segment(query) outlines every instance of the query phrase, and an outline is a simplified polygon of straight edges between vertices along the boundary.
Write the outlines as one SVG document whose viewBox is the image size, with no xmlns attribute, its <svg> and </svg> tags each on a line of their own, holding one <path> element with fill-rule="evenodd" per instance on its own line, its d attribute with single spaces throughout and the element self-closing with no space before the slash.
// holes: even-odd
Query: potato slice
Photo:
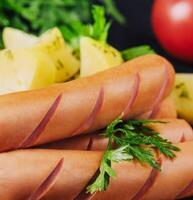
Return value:
<svg viewBox="0 0 193 200">
<path fill-rule="evenodd" d="M 9 93 L 13 91 L 17 91 L 22 89 L 21 84 L 20 86 L 20 81 L 17 79 L 16 70 L 11 64 L 10 66 L 10 60 L 12 60 L 12 53 L 10 51 L 6 50 L 0 52 L 0 94 L 4 94 Z"/>
<path fill-rule="evenodd" d="M 35 49 L 39 49 L 43 52 L 47 54 L 54 62 L 56 70 L 56 82 L 61 82 L 65 81 L 69 79 L 76 74 L 80 67 L 80 63 L 78 59 L 73 55 L 72 50 L 69 45 L 66 44 L 60 31 L 58 28 L 54 28 L 49 30 L 40 36 L 40 39 L 38 44 L 34 46 Z"/>
<path fill-rule="evenodd" d="M 82 37 L 80 41 L 81 64 L 80 75 L 83 76 L 88 76 L 107 69 L 113 67 L 114 67 L 122 63 L 123 61 L 122 57 L 119 51 L 118 51 L 109 45 L 101 43 L 95 40 L 88 37 Z"/>
<path fill-rule="evenodd" d="M 186 119 L 187 121 L 193 125 L 193 74 L 177 74 L 176 76 L 176 80 L 175 87 L 172 93 L 172 98 L 173 98 L 176 105 L 178 114 L 180 118 Z"/>
<path fill-rule="evenodd" d="M 55 77 L 55 67 L 53 63 L 46 54 L 30 49 L 19 49 L 15 50 L 4 50 L 0 52 L 0 94 L 4 94 L 12 92 L 25 90 L 42 88 L 54 83 Z"/>
<path fill-rule="evenodd" d="M 18 29 L 13 28 L 9 27 L 5 27 L 2 34 L 3 40 L 3 41 L 5 48 L 11 49 L 18 48 L 23 48 L 30 47 L 37 43 L 38 41 L 38 37 L 35 36 L 30 34 L 26 33 L 25 32 Z"/>
<path fill-rule="evenodd" d="M 67 80 L 74 76 L 78 71 L 80 67 L 80 63 L 78 59 L 74 56 L 72 52 L 72 48 L 67 44 L 66 44 L 60 31 L 58 28 L 54 28 L 49 30 L 41 35 L 39 38 L 35 36 L 26 33 L 17 29 L 11 28 L 5 28 L 3 32 L 3 40 L 6 48 L 13 49 L 11 48 L 16 48 L 31 47 L 38 51 L 42 51 L 42 52 L 47 54 L 49 58 L 53 60 L 56 70 L 56 78 L 55 82 L 62 82 Z"/>
</svg>

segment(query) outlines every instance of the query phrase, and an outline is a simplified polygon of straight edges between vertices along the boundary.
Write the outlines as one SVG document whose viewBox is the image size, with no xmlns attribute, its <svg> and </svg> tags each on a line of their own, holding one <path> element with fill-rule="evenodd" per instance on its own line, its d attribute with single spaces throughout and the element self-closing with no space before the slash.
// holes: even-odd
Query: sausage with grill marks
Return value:
<svg viewBox="0 0 193 200">
<path fill-rule="evenodd" d="M 165 59 L 157 55 L 145 55 L 127 62 L 117 67 L 101 72 L 89 77 L 82 78 L 65 83 L 54 85 L 44 89 L 21 92 L 0 96 L 0 151 L 4 151 L 12 149 L 24 148 L 47 143 L 78 135 L 95 131 L 105 127 L 116 118 L 122 114 L 123 119 L 133 118 L 143 113 L 149 112 L 149 117 L 154 116 L 163 99 L 169 95 L 174 84 L 174 78 L 175 74 L 172 65 Z"/>
<path fill-rule="evenodd" d="M 65 139 L 60 141 L 44 145 L 37 147 L 38 148 L 60 149 L 73 150 L 71 149 L 78 150 L 94 150 L 94 151 L 98 150 L 102 150 L 106 149 L 108 139 L 101 135 L 102 131 L 100 132 L 99 130 L 99 132 L 91 134 L 77 136 L 72 138 Z M 153 123 L 148 126 L 158 133 L 160 133 L 163 138 L 167 139 L 173 143 L 177 143 L 189 141 L 193 140 L 193 131 L 191 127 L 185 120 L 179 119 L 163 119 L 159 120 L 167 123 Z"/>
<path fill-rule="evenodd" d="M 35 149 L 31 150 L 22 150 L 0 154 L 0 191 L 1 199 L 12 200 L 21 200 L 25 199 L 32 200 L 56 200 L 54 199 L 61 200 L 89 199 L 88 194 L 85 193 L 85 188 L 96 173 L 99 167 L 102 156 L 102 152 L 92 151 L 48 150 L 40 150 Z M 121 199 L 124 200 L 154 200 L 173 199 L 187 197 L 193 195 L 193 189 L 192 185 L 193 179 L 193 161 L 192 157 L 193 153 L 193 142 L 187 142 L 176 145 L 182 150 L 176 154 L 177 156 L 173 161 L 163 156 L 159 156 L 159 163 L 160 161 L 162 171 L 158 172 L 147 166 L 143 166 L 137 162 L 129 162 L 113 163 L 112 167 L 115 169 L 117 175 L 116 179 L 110 179 L 110 183 L 108 189 L 104 192 L 100 192 L 95 194 L 91 199 L 98 200 L 106 200 L 110 199 L 117 200 Z"/>
</svg>

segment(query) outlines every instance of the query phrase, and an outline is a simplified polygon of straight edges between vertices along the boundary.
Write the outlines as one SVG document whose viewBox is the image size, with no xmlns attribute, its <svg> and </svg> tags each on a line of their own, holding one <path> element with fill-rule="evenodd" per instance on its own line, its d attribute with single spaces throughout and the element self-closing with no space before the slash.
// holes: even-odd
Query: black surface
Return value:
<svg viewBox="0 0 193 200">
<path fill-rule="evenodd" d="M 116 23 L 113 23 L 112 28 L 110 32 L 110 37 L 109 39 L 111 44 L 112 44 L 119 49 L 123 49 L 134 46 L 138 45 L 147 44 L 151 45 L 152 48 L 156 50 L 157 53 L 164 56 L 170 60 L 174 65 L 177 71 L 180 72 L 193 72 L 193 65 L 187 64 L 173 58 L 166 53 L 160 46 L 156 40 L 151 28 L 150 17 L 153 0 L 116 0 L 117 4 L 122 13 L 126 16 L 127 20 L 126 26 L 122 26 Z"/>
</svg>

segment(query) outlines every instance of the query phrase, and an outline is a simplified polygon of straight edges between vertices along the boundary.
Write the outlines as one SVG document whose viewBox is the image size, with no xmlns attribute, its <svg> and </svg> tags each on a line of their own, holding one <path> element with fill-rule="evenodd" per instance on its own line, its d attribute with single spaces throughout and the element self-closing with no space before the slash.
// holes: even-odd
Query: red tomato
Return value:
<svg viewBox="0 0 193 200">
<path fill-rule="evenodd" d="M 164 49 L 174 56 L 182 60 L 187 61 L 193 63 L 193 0 L 155 0 L 153 5 L 152 16 L 152 23 L 153 29 L 157 38 Z"/>
</svg>

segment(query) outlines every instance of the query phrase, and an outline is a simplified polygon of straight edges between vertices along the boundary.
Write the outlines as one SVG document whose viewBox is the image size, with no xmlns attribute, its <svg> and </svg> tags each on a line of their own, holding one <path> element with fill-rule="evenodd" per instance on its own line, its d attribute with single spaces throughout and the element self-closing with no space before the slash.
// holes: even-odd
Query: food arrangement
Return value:
<svg viewBox="0 0 193 200">
<path fill-rule="evenodd" d="M 92 12 L 94 20 L 93 24 L 76 24 L 76 33 L 63 36 L 61 30 L 55 27 L 37 36 L 9 27 L 5 28 L 2 34 L 5 49 L 0 51 L 0 110 L 0 197 L 4 200 L 65 200 L 84 200 L 88 199 L 105 200 L 109 199 L 116 200 L 158 200 L 181 199 L 193 196 L 193 128 L 193 116 L 190 111 L 193 105 L 192 86 L 192 74 L 176 74 L 173 65 L 165 58 L 156 54 L 150 47 L 145 45 L 120 51 L 108 44 L 107 39 L 110 23 L 105 19 L 104 7 L 94 6 Z"/>
<path fill-rule="evenodd" d="M 116 49 L 107 43 L 107 39 L 110 22 L 107 21 L 105 17 L 105 11 L 103 7 L 99 6 L 93 6 L 92 11 L 93 19 L 93 23 L 89 24 L 80 23 L 76 21 L 72 24 L 70 29 L 65 28 L 65 37 L 63 37 L 62 30 L 56 27 L 52 28 L 38 36 L 36 36 L 14 28 L 6 27 L 3 30 L 2 36 L 5 49 L 1 50 L 0 53 L 2 63 L 0 63 L 0 68 L 3 79 L 7 79 L 0 84 L 1 94 L 32 89 L 39 89 L 53 84 L 62 82 L 82 76 L 86 76 L 94 74 L 97 72 L 102 71 L 120 64 L 125 60 L 129 60 L 138 56 L 154 52 L 149 46 L 142 46 L 135 48 L 125 50 L 121 52 Z M 26 53 L 23 60 L 20 56 Z M 8 72 L 14 76 L 7 76 Z M 71 32 L 71 29 L 75 29 L 75 32 Z M 5 69 L 7 65 L 11 66 L 5 70 Z M 44 66 L 48 66 L 49 70 Z M 29 65 L 27 68 L 24 66 Z"/>
<path fill-rule="evenodd" d="M 39 90 L 34 90 L 9 94 L 0 96 L 1 115 L 0 120 L 2 125 L 1 132 L 1 150 L 0 161 L 3 174 L 7 174 L 9 170 L 17 175 L 10 173 L 5 184 L 2 178 L 2 185 L 12 183 L 12 188 L 6 190 L 2 189 L 1 194 L 4 199 L 39 199 L 43 198 L 50 199 L 83 199 L 87 198 L 102 199 L 112 198 L 117 199 L 121 198 L 126 199 L 150 199 L 159 198 L 161 188 L 165 187 L 163 183 L 167 182 L 169 190 L 161 195 L 165 199 L 180 198 L 192 195 L 190 185 L 192 178 L 191 173 L 192 163 L 191 165 L 193 131 L 188 123 L 179 119 L 154 119 L 158 113 L 162 101 L 171 93 L 174 83 L 175 74 L 172 65 L 162 57 L 152 54 L 133 59 L 109 70 L 97 73 L 91 76 L 81 78 L 65 83 L 58 84 Z M 26 191 L 22 192 L 25 182 L 31 175 L 30 186 L 26 186 Z M 144 98 L 144 93 L 150 93 L 155 94 Z M 182 170 L 179 180 L 174 178 L 178 174 Z M 25 165 L 17 166 L 25 159 Z M 151 82 L 150 77 L 155 77 Z M 184 166 L 184 162 L 189 163 Z M 38 165 L 38 170 L 34 170 Z"/>
</svg>

